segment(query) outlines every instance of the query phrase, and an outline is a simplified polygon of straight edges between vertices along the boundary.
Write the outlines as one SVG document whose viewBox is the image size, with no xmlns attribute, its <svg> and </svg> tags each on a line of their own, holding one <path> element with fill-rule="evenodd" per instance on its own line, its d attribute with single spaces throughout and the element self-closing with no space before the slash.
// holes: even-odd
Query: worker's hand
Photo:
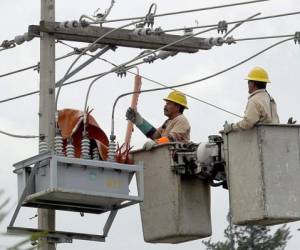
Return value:
<svg viewBox="0 0 300 250">
<path fill-rule="evenodd" d="M 225 123 L 223 126 L 224 129 L 223 130 L 225 134 L 226 134 L 230 133 L 233 129 L 232 128 L 232 124 L 229 124 L 226 120 Z"/>
<path fill-rule="evenodd" d="M 294 118 L 292 117 L 291 116 L 288 120 L 287 124 L 296 124 L 297 121 L 292 119 Z"/>
<path fill-rule="evenodd" d="M 136 125 L 139 125 L 143 123 L 143 119 L 139 113 L 130 107 L 129 107 L 126 112 L 126 118 Z"/>
<path fill-rule="evenodd" d="M 149 151 L 156 145 L 158 144 L 155 142 L 156 141 L 150 140 L 148 141 L 143 145 L 143 149 L 147 151 Z"/>
</svg>

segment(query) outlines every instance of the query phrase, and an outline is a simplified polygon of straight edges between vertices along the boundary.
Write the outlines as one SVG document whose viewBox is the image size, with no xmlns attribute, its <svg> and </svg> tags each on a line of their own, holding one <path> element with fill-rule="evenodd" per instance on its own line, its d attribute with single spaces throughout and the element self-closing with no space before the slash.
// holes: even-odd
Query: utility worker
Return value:
<svg viewBox="0 0 300 250">
<path fill-rule="evenodd" d="M 266 86 L 270 81 L 267 72 L 263 68 L 259 67 L 254 67 L 249 73 L 247 78 L 248 82 L 248 90 L 249 94 L 248 101 L 243 119 L 237 123 L 229 124 L 228 125 L 227 120 L 224 125 L 224 133 L 228 133 L 232 131 L 236 131 L 247 130 L 252 128 L 258 123 L 270 123 L 279 124 L 279 118 L 277 112 L 277 107 L 275 101 L 269 94 L 266 90 Z"/>
<path fill-rule="evenodd" d="M 153 140 L 145 142 L 144 149 L 149 150 L 155 145 L 158 144 L 172 142 L 176 141 L 181 142 L 190 142 L 190 125 L 187 119 L 183 114 L 184 109 L 188 109 L 186 97 L 182 92 L 178 91 L 173 91 L 163 100 L 167 101 L 164 107 L 164 115 L 169 118 L 164 122 L 162 126 L 157 129 L 144 119 L 138 112 L 129 107 L 126 113 L 126 118 L 135 124 L 141 131 L 145 135 Z"/>
</svg>

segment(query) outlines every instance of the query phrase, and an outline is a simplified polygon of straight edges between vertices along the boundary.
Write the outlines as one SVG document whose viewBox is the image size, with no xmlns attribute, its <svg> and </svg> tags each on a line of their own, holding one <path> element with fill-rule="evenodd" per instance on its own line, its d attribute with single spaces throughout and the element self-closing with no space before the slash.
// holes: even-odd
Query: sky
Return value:
<svg viewBox="0 0 300 250">
<path fill-rule="evenodd" d="M 250 69 L 255 66 L 264 67 L 268 72 L 272 82 L 268 86 L 269 93 L 274 97 L 277 103 L 279 116 L 282 123 L 286 122 L 291 115 L 300 122 L 299 97 L 299 88 L 300 47 L 293 42 L 289 41 L 224 74 L 196 84 L 180 88 L 183 92 L 205 101 L 212 103 L 242 116 L 247 100 L 247 85 L 245 79 Z M 180 53 L 174 57 L 139 67 L 140 74 L 167 85 L 174 85 L 202 78 L 231 66 L 280 40 L 276 39 L 245 41 L 219 47 L 214 47 L 210 50 L 191 54 Z M 206 249 L 199 240 L 176 245 L 150 244 L 143 242 L 142 230 L 138 205 L 119 211 L 105 244 L 83 241 L 76 241 L 72 244 L 60 244 L 56 249 L 96 249 L 113 250 L 123 248 L 155 250 L 162 249 Z M 260 12 L 263 16 L 300 11 L 300 2 L 295 0 L 270 0 L 270 1 L 248 5 L 156 18 L 154 27 L 165 29 L 180 28 L 198 25 L 215 24 L 222 20 L 230 21 L 241 20 Z M 37 154 L 38 144 L 36 139 L 17 139 L 0 134 L 0 157 L 2 165 L 0 169 L 0 187 L 11 200 L 8 209 L 14 207 L 17 201 L 17 187 L 16 176 L 12 172 L 14 163 Z M 113 101 L 121 94 L 133 90 L 133 77 L 129 74 L 124 78 L 119 78 L 113 73 L 95 83 L 88 104 L 93 109 L 94 116 L 108 136 L 110 132 L 111 116 Z M 38 113 L 39 95 L 31 96 L 0 104 L 0 130 L 16 134 L 31 135 L 38 135 Z M 10 0 L 1 2 L 0 29 L 0 42 L 11 39 L 26 32 L 29 25 L 38 24 L 40 19 L 40 1 L 29 0 L 25 1 Z M 188 98 L 189 109 L 185 113 L 191 124 L 191 139 L 195 142 L 206 142 L 209 135 L 217 134 L 226 120 L 236 122 L 239 118 L 192 99 Z M 287 17 L 248 23 L 242 25 L 232 33 L 234 38 L 242 38 L 277 35 L 290 35 L 300 30 L 298 15 Z M 0 75 L 18 69 L 36 64 L 39 60 L 39 39 L 37 38 L 12 49 L 0 52 Z M 37 90 L 39 86 L 39 76 L 37 71 L 30 70 L 17 74 L 0 78 L 0 100 Z M 102 12 L 110 5 L 110 0 L 100 1 L 92 0 L 76 1 L 58 0 L 56 4 L 56 21 L 78 20 L 82 14 L 91 15 L 99 8 Z M 100 232 L 106 216 L 87 215 L 82 218 L 76 213 L 57 212 L 57 228 L 64 231 L 71 230 L 88 233 Z M 160 126 L 165 119 L 163 112 L 164 98 L 170 91 L 165 90 L 156 92 L 142 94 L 139 99 L 138 108 L 140 113 L 155 126 Z M 226 227 L 226 215 L 228 211 L 228 192 L 220 188 L 213 188 L 211 193 L 212 197 L 212 212 L 213 240 L 223 240 L 223 232 Z M 83 109 L 86 93 L 90 81 L 84 81 L 62 88 L 58 104 L 59 109 L 66 108 Z M 145 15 L 152 2 L 147 0 L 117 0 L 108 19 L 112 19 Z M 157 2 L 157 14 L 225 4 L 229 1 L 214 0 L 166 1 Z M 124 140 L 127 124 L 124 113 L 132 100 L 128 97 L 122 99 L 116 106 L 116 137 L 121 144 Z M 119 48 L 114 52 L 108 52 L 103 57 L 117 64 L 127 61 L 140 53 L 140 49 Z M 98 60 L 72 78 L 76 79 L 110 70 L 111 66 L 104 62 Z M 37 219 L 28 219 L 35 215 L 35 209 L 21 209 L 22 218 L 17 220 L 17 224 L 23 226 L 36 226 Z M 288 223 L 293 235 L 288 245 L 287 250 L 295 250 L 300 243 L 299 232 L 300 222 Z M 56 80 L 61 78 L 76 57 L 71 57 L 56 63 Z M 132 138 L 133 148 L 140 148 L 147 139 L 136 129 Z M 57 43 L 56 48 L 56 56 L 61 56 L 72 51 L 67 47 Z M 8 245 L 17 241 L 14 237 L 0 236 L 1 245 Z M 159 86 L 143 79 L 142 89 L 154 88 Z M 0 226 L 0 230 L 4 232 L 12 213 L 6 219 Z M 214 31 L 202 35 L 202 37 L 215 37 L 221 35 Z M 111 23 L 107 27 L 118 27 L 125 23 Z M 73 46 L 82 48 L 85 44 L 69 42 Z M 231 4 L 243 1 L 230 1 Z"/>
</svg>

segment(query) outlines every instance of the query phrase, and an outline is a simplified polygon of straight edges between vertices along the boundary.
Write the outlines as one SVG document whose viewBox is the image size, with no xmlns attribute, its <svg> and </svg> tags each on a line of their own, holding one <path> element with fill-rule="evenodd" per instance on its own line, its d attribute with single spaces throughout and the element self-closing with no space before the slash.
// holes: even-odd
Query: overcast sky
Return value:
<svg viewBox="0 0 300 250">
<path fill-rule="evenodd" d="M 268 72 L 272 82 L 268 87 L 269 92 L 277 102 L 280 119 L 284 124 L 291 115 L 300 122 L 300 115 L 298 94 L 299 90 L 300 46 L 291 41 L 275 48 L 231 71 L 206 81 L 179 89 L 186 93 L 220 106 L 242 116 L 247 100 L 247 85 L 244 79 L 250 69 L 254 66 L 263 66 Z M 194 54 L 181 54 L 163 61 L 158 61 L 153 64 L 140 66 L 139 70 L 141 74 L 162 83 L 172 85 L 199 79 L 228 67 L 252 55 L 279 40 L 273 39 L 240 42 L 229 46 L 215 47 L 208 51 L 200 51 Z M 138 205 L 119 211 L 106 243 L 98 243 L 83 241 L 76 241 L 72 244 L 59 245 L 57 249 L 103 249 L 107 250 L 124 249 L 205 249 L 200 240 L 176 245 L 156 245 L 144 243 Z M 215 24 L 222 20 L 231 21 L 244 19 L 259 12 L 264 16 L 296 11 L 300 11 L 300 3 L 296 0 L 271 0 L 262 3 L 159 18 L 155 19 L 155 26 L 164 29 L 178 28 L 198 25 Z M 94 109 L 93 114 L 108 136 L 110 128 L 112 105 L 117 96 L 133 89 L 133 78 L 130 74 L 125 78 L 117 78 L 114 73 L 96 82 L 89 98 L 89 106 Z M 38 150 L 38 141 L 11 138 L 0 134 L 1 147 L 0 152 L 1 165 L 0 172 L 0 186 L 12 200 L 11 204 L 17 201 L 17 186 L 16 177 L 12 172 L 12 164 L 36 154 Z M 38 94 L 6 103 L 0 104 L 0 130 L 18 134 L 38 134 Z M 40 1 L 29 0 L 23 1 L 12 0 L 6 1 L 1 0 L 0 41 L 13 39 L 15 35 L 22 35 L 31 24 L 38 24 L 40 19 Z M 189 110 L 185 113 L 192 126 L 191 139 L 195 142 L 206 141 L 209 135 L 218 134 L 225 120 L 236 122 L 238 118 L 192 99 L 188 99 Z M 293 34 L 300 29 L 299 15 L 244 24 L 231 34 L 236 38 Z M 12 49 L 0 52 L 0 75 L 21 68 L 36 64 L 39 60 L 39 38 Z M 37 71 L 31 70 L 0 79 L 0 100 L 39 89 L 39 76 Z M 94 0 L 78 1 L 56 0 L 56 21 L 77 20 L 82 14 L 91 15 L 98 7 L 103 12 L 109 5 L 111 0 L 99 1 Z M 58 230 L 72 230 L 82 232 L 99 233 L 105 218 L 101 216 L 88 215 L 82 218 L 77 214 L 58 212 L 57 226 Z M 228 209 L 228 193 L 220 188 L 212 188 L 212 206 L 213 240 L 221 240 L 226 224 L 226 216 Z M 165 119 L 163 112 L 163 99 L 169 91 L 141 94 L 138 106 L 140 113 L 155 126 L 159 126 Z M 153 1 L 143 0 L 117 0 L 109 19 L 136 16 L 144 16 Z M 89 80 L 62 89 L 58 108 L 72 108 L 82 110 Z M 157 1 L 158 7 L 157 13 L 161 13 L 232 3 L 240 1 L 203 0 L 173 1 Z M 124 98 L 118 104 L 116 110 L 116 134 L 118 142 L 123 143 L 126 130 L 125 112 L 130 103 L 130 98 Z M 103 57 L 118 64 L 126 61 L 137 55 L 142 50 L 119 47 L 115 52 L 108 52 Z M 73 79 L 102 72 L 111 69 L 110 65 L 98 60 L 76 75 Z M 22 219 L 17 221 L 19 226 L 35 226 L 37 219 L 29 220 L 35 213 L 35 209 L 21 209 Z M 298 249 L 300 242 L 297 230 L 300 226 L 299 222 L 289 224 L 294 234 L 288 245 L 288 250 Z M 75 58 L 70 58 L 56 63 L 56 80 L 60 79 Z M 131 140 L 136 149 L 141 147 L 145 141 L 144 136 L 136 129 Z M 70 48 L 57 44 L 56 55 L 60 56 L 70 52 Z M 11 244 L 16 238 L 0 236 L 1 244 Z M 153 88 L 158 86 L 144 79 L 142 88 Z M 215 31 L 203 35 L 203 37 L 219 36 Z M 7 219 L 0 228 L 3 232 L 9 221 Z M 82 48 L 85 44 L 69 43 Z M 116 27 L 121 23 L 114 23 L 107 26 Z"/>
</svg>

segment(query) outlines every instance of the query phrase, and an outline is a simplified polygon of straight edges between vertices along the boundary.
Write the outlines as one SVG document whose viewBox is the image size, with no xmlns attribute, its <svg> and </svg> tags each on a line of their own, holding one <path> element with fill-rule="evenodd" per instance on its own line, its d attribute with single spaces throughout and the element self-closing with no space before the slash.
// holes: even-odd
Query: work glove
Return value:
<svg viewBox="0 0 300 250">
<path fill-rule="evenodd" d="M 288 120 L 287 124 L 296 124 L 297 121 L 292 119 L 294 118 L 292 117 L 291 116 Z"/>
<path fill-rule="evenodd" d="M 156 145 L 158 144 L 155 142 L 156 141 L 150 140 L 148 141 L 143 145 L 143 149 L 147 151 L 149 151 Z"/>
<path fill-rule="evenodd" d="M 150 140 L 146 142 L 143 146 L 143 149 L 147 151 L 151 150 L 154 146 L 161 144 L 169 143 L 170 141 L 168 137 L 160 137 L 160 138 L 153 141 L 154 140 Z"/>
<path fill-rule="evenodd" d="M 126 112 L 126 118 L 136 125 L 138 126 L 139 125 L 143 123 L 143 119 L 141 115 L 136 111 L 133 108 L 129 107 Z"/>
<path fill-rule="evenodd" d="M 229 124 L 226 120 L 225 123 L 223 126 L 224 129 L 223 130 L 225 134 L 227 134 L 231 132 L 233 130 L 232 125 L 233 124 Z"/>
<path fill-rule="evenodd" d="M 152 134 L 155 133 L 156 129 L 148 122 L 144 119 L 142 117 L 139 113 L 130 107 L 129 107 L 126 112 L 126 118 L 132 122 L 134 124 L 140 129 L 142 133 L 148 137 L 151 137 Z"/>
</svg>

